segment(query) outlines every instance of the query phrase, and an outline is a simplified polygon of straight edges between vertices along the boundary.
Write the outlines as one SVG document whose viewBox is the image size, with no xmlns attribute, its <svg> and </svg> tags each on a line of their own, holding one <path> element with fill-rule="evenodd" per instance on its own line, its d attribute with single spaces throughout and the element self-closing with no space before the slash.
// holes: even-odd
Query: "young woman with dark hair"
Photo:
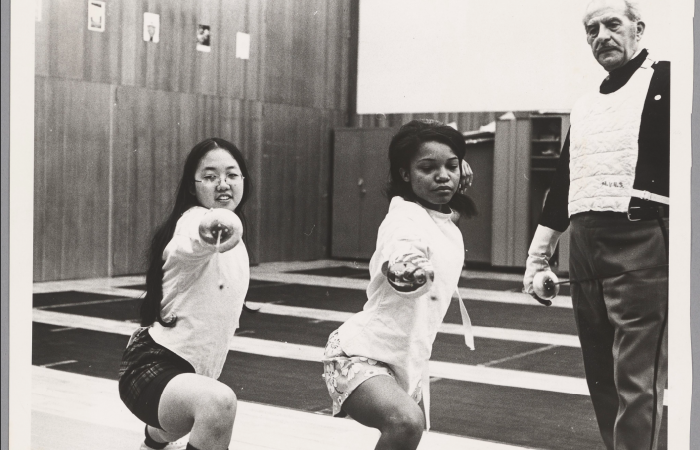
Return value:
<svg viewBox="0 0 700 450">
<path fill-rule="evenodd" d="M 476 212 L 469 197 L 458 193 L 460 182 L 470 183 L 471 169 L 463 162 L 466 148 L 463 136 L 451 127 L 435 121 L 412 121 L 402 127 L 392 140 L 389 148 L 390 180 L 387 192 L 391 200 L 389 210 L 378 231 L 377 246 L 370 262 L 370 283 L 367 289 L 368 300 L 362 311 L 353 316 L 330 335 L 324 356 L 324 378 L 333 403 L 333 416 L 349 415 L 362 424 L 380 430 L 381 435 L 375 449 L 417 449 L 424 428 L 429 428 L 429 379 L 428 364 L 434 340 L 452 299 L 460 297 L 457 288 L 464 260 L 464 248 L 461 232 L 452 220 L 455 208 L 468 217 Z M 458 299 L 462 316 L 466 343 L 473 349 L 473 338 L 470 321 L 462 302 Z M 418 405 L 422 398 L 424 413 Z"/>
<path fill-rule="evenodd" d="M 453 128 L 434 120 L 414 120 L 404 125 L 392 139 L 389 147 L 390 179 L 386 192 L 389 199 L 399 196 L 409 201 L 417 202 L 431 209 L 430 204 L 415 192 L 412 187 L 411 182 L 402 175 L 402 171 L 409 167 L 411 160 L 423 144 L 430 142 L 442 143 L 450 148 L 458 159 L 460 171 L 460 184 L 471 184 L 471 169 L 465 160 L 466 146 L 463 135 Z M 448 208 L 464 217 L 474 217 L 477 213 L 477 209 L 471 198 L 462 192 L 466 189 L 466 185 L 456 191 L 449 201 L 442 208 Z"/>
<path fill-rule="evenodd" d="M 167 219 L 155 232 L 150 248 L 146 295 L 141 307 L 141 327 L 134 332 L 124 353 L 120 368 L 119 393 L 126 406 L 146 424 L 146 438 L 140 450 L 171 448 L 168 444 L 190 433 L 187 449 L 222 450 L 227 448 L 231 437 L 237 402 L 234 392 L 227 386 L 217 381 L 226 358 L 231 338 L 238 324 L 249 282 L 249 262 L 246 247 L 241 239 L 244 227 L 243 207 L 250 194 L 251 182 L 242 153 L 233 144 L 222 139 L 212 138 L 196 144 L 187 157 L 172 211 Z"/>
</svg>

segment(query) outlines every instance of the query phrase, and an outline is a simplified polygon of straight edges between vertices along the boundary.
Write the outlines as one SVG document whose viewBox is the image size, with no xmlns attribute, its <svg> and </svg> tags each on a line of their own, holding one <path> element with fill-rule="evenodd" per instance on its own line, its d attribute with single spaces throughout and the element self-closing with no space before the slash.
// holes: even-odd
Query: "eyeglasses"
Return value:
<svg viewBox="0 0 700 450">
<path fill-rule="evenodd" d="M 220 185 L 222 181 L 225 181 L 227 185 L 231 186 L 240 184 L 245 179 L 241 174 L 231 173 L 224 176 L 219 176 L 211 174 L 204 175 L 201 180 L 194 179 L 195 182 L 199 182 L 206 186 L 216 186 Z"/>
</svg>

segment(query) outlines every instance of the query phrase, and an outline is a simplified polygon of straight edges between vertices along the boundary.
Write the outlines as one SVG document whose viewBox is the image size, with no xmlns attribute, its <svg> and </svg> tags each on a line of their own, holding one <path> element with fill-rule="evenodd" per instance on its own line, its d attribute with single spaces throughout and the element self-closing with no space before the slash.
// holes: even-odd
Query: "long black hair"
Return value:
<svg viewBox="0 0 700 450">
<path fill-rule="evenodd" d="M 422 120 L 413 120 L 403 125 L 393 137 L 389 146 L 390 178 L 388 185 L 385 191 L 389 200 L 395 196 L 400 196 L 409 201 L 419 201 L 412 189 L 410 182 L 405 180 L 401 175 L 400 169 L 409 171 L 411 160 L 417 153 L 421 145 L 427 142 L 437 142 L 447 145 L 455 153 L 459 161 L 460 175 L 462 175 L 462 162 L 465 158 L 466 150 L 465 139 L 459 131 L 438 121 L 421 119 Z M 477 214 L 476 206 L 471 198 L 461 193 L 456 193 L 447 204 L 451 208 L 459 212 L 461 216 L 472 217 Z"/>
<path fill-rule="evenodd" d="M 187 156 L 172 211 L 164 223 L 160 225 L 154 233 L 148 253 L 148 269 L 146 277 L 146 294 L 140 308 L 141 326 L 149 326 L 156 321 L 165 326 L 173 326 L 174 322 L 164 322 L 160 316 L 160 305 L 162 300 L 163 256 L 165 248 L 172 238 L 178 221 L 182 214 L 194 206 L 201 206 L 195 195 L 194 183 L 195 173 L 201 159 L 210 151 L 216 149 L 222 149 L 228 151 L 237 162 L 244 178 L 243 193 L 241 200 L 234 211 L 242 221 L 245 230 L 247 225 L 243 211 L 243 207 L 250 195 L 251 189 L 251 180 L 242 153 L 235 145 L 223 139 L 217 138 L 209 138 L 195 145 Z M 244 243 L 246 234 L 244 233 Z"/>
</svg>

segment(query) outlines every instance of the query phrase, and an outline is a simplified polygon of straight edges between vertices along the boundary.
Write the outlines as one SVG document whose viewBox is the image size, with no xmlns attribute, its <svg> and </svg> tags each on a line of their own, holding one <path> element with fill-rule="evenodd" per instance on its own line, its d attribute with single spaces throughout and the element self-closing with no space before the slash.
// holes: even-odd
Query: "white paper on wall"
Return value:
<svg viewBox="0 0 700 450">
<path fill-rule="evenodd" d="M 249 59 L 250 55 L 250 35 L 246 33 L 237 32 L 236 37 L 236 58 L 243 59 Z"/>
</svg>

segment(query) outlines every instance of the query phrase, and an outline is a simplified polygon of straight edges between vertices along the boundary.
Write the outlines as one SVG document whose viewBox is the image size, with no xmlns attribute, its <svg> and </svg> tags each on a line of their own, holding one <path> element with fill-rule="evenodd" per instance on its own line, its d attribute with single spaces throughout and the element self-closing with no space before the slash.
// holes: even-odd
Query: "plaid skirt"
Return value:
<svg viewBox="0 0 700 450">
<path fill-rule="evenodd" d="M 170 350 L 155 342 L 148 332 L 148 328 L 143 327 L 136 330 L 132 336 L 123 354 L 119 372 L 119 391 L 121 399 L 130 411 L 145 423 L 157 428 L 161 428 L 158 419 L 158 408 L 161 395 L 168 382 L 177 375 L 184 373 L 196 373 L 191 364 Z"/>
</svg>

